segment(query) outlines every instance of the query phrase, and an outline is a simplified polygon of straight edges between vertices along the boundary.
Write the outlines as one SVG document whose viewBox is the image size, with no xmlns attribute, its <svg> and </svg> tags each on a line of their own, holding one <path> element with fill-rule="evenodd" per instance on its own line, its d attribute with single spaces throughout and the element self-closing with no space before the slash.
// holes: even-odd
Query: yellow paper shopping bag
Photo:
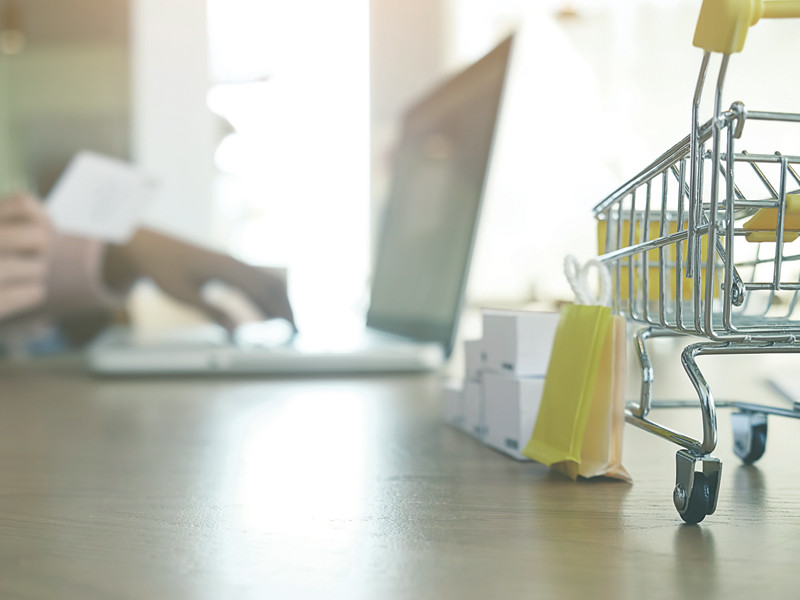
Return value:
<svg viewBox="0 0 800 600">
<path fill-rule="evenodd" d="M 569 305 L 563 308 L 554 340 L 541 403 L 534 431 L 523 453 L 534 460 L 552 466 L 574 478 L 604 476 L 613 477 L 630 481 L 630 477 L 621 464 L 622 433 L 624 422 L 625 323 L 624 318 L 612 315 L 609 308 L 603 306 Z"/>
</svg>

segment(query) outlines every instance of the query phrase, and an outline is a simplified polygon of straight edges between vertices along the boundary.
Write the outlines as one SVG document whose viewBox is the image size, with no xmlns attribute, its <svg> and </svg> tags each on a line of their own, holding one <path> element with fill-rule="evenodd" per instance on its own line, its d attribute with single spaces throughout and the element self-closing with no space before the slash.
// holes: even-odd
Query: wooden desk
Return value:
<svg viewBox="0 0 800 600">
<path fill-rule="evenodd" d="M 361 599 L 630 598 L 769 598 L 797 596 L 797 557 L 800 552 L 800 473 L 797 422 L 771 418 L 767 453 L 756 467 L 741 467 L 731 451 L 731 436 L 725 411 L 720 412 L 720 456 L 725 463 L 718 512 L 700 526 L 683 526 L 671 504 L 675 447 L 628 426 L 624 460 L 635 479 L 634 486 L 608 481 L 573 483 L 536 464 L 515 462 L 439 422 L 437 377 L 337 379 L 95 379 L 85 374 L 75 357 L 0 366 L 0 598 L 218 599 L 307 597 Z M 682 409 L 668 414 L 669 422 L 699 432 L 697 412 Z"/>
</svg>

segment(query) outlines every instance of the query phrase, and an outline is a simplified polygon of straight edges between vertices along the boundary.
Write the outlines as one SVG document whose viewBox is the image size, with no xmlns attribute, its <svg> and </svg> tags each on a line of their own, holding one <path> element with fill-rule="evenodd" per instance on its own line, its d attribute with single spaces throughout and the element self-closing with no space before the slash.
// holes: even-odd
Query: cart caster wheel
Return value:
<svg viewBox="0 0 800 600">
<path fill-rule="evenodd" d="M 731 414 L 734 437 L 734 453 L 747 465 L 752 464 L 762 457 L 765 451 L 767 435 L 767 418 L 765 414 L 757 413 L 740 412 Z"/>
<path fill-rule="evenodd" d="M 673 494 L 673 502 L 682 520 L 690 524 L 700 523 L 706 516 L 715 513 L 720 487 L 722 464 L 720 460 L 709 455 L 697 455 L 686 449 L 676 452 L 676 483 Z M 698 462 L 702 467 L 702 471 L 694 470 Z"/>
<path fill-rule="evenodd" d="M 675 505 L 682 520 L 689 524 L 695 524 L 699 523 L 709 514 L 713 513 L 713 501 L 709 484 L 704 473 L 695 471 L 691 494 L 687 499 L 685 488 L 680 484 L 676 485 L 673 496 Z"/>
</svg>

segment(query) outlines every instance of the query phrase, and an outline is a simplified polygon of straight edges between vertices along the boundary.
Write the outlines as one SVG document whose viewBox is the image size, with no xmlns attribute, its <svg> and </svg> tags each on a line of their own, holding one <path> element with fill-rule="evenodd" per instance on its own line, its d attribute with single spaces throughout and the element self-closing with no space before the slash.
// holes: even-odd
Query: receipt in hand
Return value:
<svg viewBox="0 0 800 600">
<path fill-rule="evenodd" d="M 124 161 L 84 150 L 74 157 L 48 196 L 46 203 L 47 209 L 56 229 L 65 233 L 74 234 L 115 243 L 122 243 L 128 240 L 140 223 L 145 211 L 155 194 L 157 186 L 155 180 Z"/>
</svg>

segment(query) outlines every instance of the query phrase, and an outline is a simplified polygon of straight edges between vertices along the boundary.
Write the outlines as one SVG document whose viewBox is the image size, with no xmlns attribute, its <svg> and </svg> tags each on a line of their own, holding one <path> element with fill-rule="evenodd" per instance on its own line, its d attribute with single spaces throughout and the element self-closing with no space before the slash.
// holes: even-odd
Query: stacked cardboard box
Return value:
<svg viewBox="0 0 800 600">
<path fill-rule="evenodd" d="M 530 438 L 537 417 L 552 345 L 560 314 L 553 312 L 487 310 L 482 313 L 483 338 L 464 342 L 465 376 L 463 382 L 450 382 L 443 391 L 444 416 L 445 421 L 479 439 L 486 444 L 518 460 L 528 460 L 521 452 Z"/>
</svg>

